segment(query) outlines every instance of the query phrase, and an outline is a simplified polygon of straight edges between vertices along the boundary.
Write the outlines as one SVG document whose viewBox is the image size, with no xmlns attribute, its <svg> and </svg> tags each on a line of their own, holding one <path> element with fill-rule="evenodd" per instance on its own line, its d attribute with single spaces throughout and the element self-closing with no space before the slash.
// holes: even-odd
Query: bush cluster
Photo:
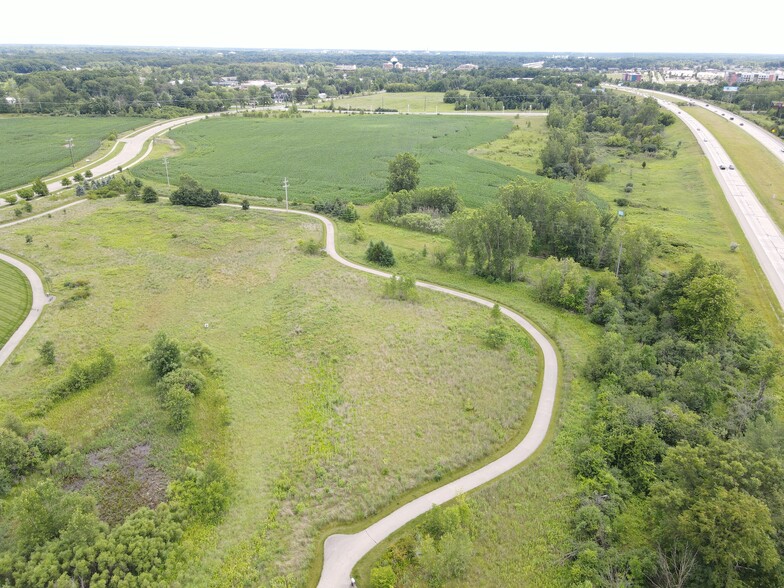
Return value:
<svg viewBox="0 0 784 588">
<path fill-rule="evenodd" d="M 383 241 L 376 242 L 370 241 L 365 257 L 368 261 L 373 262 L 385 267 L 392 267 L 395 263 L 394 255 L 390 247 L 386 245 Z"/>
<path fill-rule="evenodd" d="M 346 222 L 352 223 L 358 220 L 359 216 L 355 206 L 352 202 L 347 202 L 337 197 L 334 201 L 315 201 L 313 205 L 314 212 L 325 214 L 342 220 Z"/>
<path fill-rule="evenodd" d="M 65 398 L 75 393 L 86 389 L 108 377 L 113 371 L 115 367 L 115 360 L 113 354 L 102 348 L 97 353 L 94 357 L 83 361 L 75 361 L 70 367 L 64 378 L 49 388 L 49 396 L 54 400 Z"/>
<path fill-rule="evenodd" d="M 187 175 L 180 176 L 180 187 L 170 195 L 170 200 L 173 205 L 177 205 L 203 207 L 209 207 L 217 205 L 223 201 L 220 192 L 215 189 L 208 191 L 198 184 L 194 179 Z"/>
</svg>

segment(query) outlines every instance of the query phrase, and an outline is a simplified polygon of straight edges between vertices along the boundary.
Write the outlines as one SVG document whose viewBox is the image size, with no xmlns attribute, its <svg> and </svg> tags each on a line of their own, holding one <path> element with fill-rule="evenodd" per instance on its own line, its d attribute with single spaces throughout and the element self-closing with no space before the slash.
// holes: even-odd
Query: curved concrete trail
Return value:
<svg viewBox="0 0 784 588">
<path fill-rule="evenodd" d="M 353 568 L 376 544 L 407 523 L 437 505 L 442 504 L 465 492 L 472 490 L 509 471 L 523 462 L 542 444 L 549 429 L 554 409 L 558 379 L 558 361 L 556 351 L 546 336 L 522 316 L 502 306 L 500 311 L 529 333 L 543 353 L 542 387 L 535 415 L 529 430 L 520 443 L 508 453 L 475 471 L 434 490 L 404 505 L 362 531 L 351 535 L 336 534 L 327 538 L 324 549 L 324 563 L 318 587 L 323 588 L 350 586 L 350 575 Z M 392 274 L 355 263 L 341 257 L 337 252 L 335 244 L 335 227 L 329 219 L 311 212 L 252 206 L 251 209 L 280 213 L 292 213 L 315 218 L 324 224 L 326 235 L 326 253 L 340 264 L 356 270 L 390 279 Z M 495 302 L 456 290 L 417 280 L 418 287 L 457 297 L 492 309 Z"/>
<path fill-rule="evenodd" d="M 16 258 L 0 253 L 0 261 L 5 262 L 19 269 L 25 276 L 31 285 L 32 289 L 32 306 L 30 312 L 23 322 L 6 343 L 0 350 L 0 366 L 2 366 L 16 348 L 38 319 L 42 312 L 45 305 L 50 301 L 45 291 L 42 281 L 36 272 L 30 267 Z"/>
<path fill-rule="evenodd" d="M 0 253 L 0 259 L 16 267 L 21 270 L 31 285 L 33 294 L 33 300 L 30 312 L 26 318 L 6 343 L 0 350 L 0 367 L 7 360 L 41 315 L 44 306 L 53 300 L 46 293 L 41 279 L 33 269 L 18 259 Z M 83 199 L 28 218 L 0 225 L 0 229 L 21 224 L 82 203 L 87 201 Z"/>
</svg>

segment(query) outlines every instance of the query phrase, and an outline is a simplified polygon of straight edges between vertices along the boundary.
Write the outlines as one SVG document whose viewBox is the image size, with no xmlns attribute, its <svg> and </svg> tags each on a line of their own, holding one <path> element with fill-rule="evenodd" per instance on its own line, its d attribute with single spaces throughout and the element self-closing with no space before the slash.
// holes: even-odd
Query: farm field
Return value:
<svg viewBox="0 0 784 588">
<path fill-rule="evenodd" d="M 300 253 L 298 241 L 321 237 L 321 226 L 309 220 L 232 209 L 198 210 L 116 201 L 94 201 L 59 214 L 0 232 L 0 247 L 20 251 L 45 271 L 57 299 L 3 370 L 0 411 L 61 433 L 71 446 L 94 460 L 107 455 L 116 457 L 116 477 L 86 485 L 106 513 L 124 489 L 140 483 L 124 456 L 143 446 L 148 453 L 144 472 L 154 469 L 160 486 L 189 466 L 216 458 L 229 467 L 234 483 L 232 503 L 220 526 L 192 529 L 183 540 L 186 562 L 173 574 L 182 585 L 268 584 L 278 577 L 301 582 L 316 551 L 316 530 L 331 522 L 368 516 L 410 489 L 446 475 L 495 451 L 517 436 L 528 415 L 537 378 L 537 355 L 526 335 L 516 333 L 501 351 L 485 347 L 481 336 L 491 321 L 486 309 L 424 291 L 416 304 L 382 298 L 383 281 L 342 268 L 329 258 Z M 193 425 L 179 436 L 168 429 L 142 357 L 154 334 L 162 330 L 184 343 L 200 341 L 213 350 L 217 383 L 197 398 Z M 116 355 L 117 369 L 107 380 L 54 406 L 41 417 L 30 416 L 44 392 L 70 363 L 95 351 L 100 344 Z M 43 367 L 36 351 L 46 339 L 54 342 L 57 364 Z M 140 497 L 125 493 L 123 503 L 140 504 Z M 24 246 L 25 234 L 33 235 L 33 243 Z"/>
<path fill-rule="evenodd" d="M 436 186 L 455 184 L 467 205 L 477 206 L 496 197 L 498 187 L 521 173 L 513 168 L 469 155 L 469 149 L 503 136 L 512 129 L 513 120 L 488 117 L 443 117 L 368 115 L 331 115 L 318 114 L 296 119 L 260 119 L 237 117 L 219 117 L 170 131 L 169 137 L 184 146 L 177 156 L 169 158 L 169 173 L 173 180 L 183 174 L 191 175 L 207 187 L 258 196 L 283 196 L 283 177 L 289 178 L 289 200 L 302 202 L 340 198 L 358 203 L 372 201 L 384 195 L 389 162 L 398 152 L 413 152 L 420 162 L 421 186 Z M 161 160 L 149 160 L 134 169 L 134 173 L 143 178 L 165 183 L 165 171 Z"/>
<path fill-rule="evenodd" d="M 16 268 L 4 262 L 0 262 L 0 349 L 7 342 L 11 335 L 23 321 L 30 309 L 32 301 L 32 293 L 30 285 L 22 273 Z"/>
<path fill-rule="evenodd" d="M 73 138 L 74 142 L 73 152 L 75 161 L 79 161 L 99 149 L 104 139 L 112 132 L 120 133 L 150 123 L 151 119 L 127 117 L 60 117 L 38 116 L 1 116 L 0 121 L 0 160 L 4 161 L 0 175 L 0 191 L 27 183 L 38 177 L 44 177 L 61 169 L 71 167 L 71 157 L 68 149 L 65 145 L 68 138 Z"/>
<path fill-rule="evenodd" d="M 443 102 L 443 93 L 437 92 L 404 92 L 398 93 L 384 92 L 361 95 L 344 96 L 328 101 L 333 103 L 336 108 L 344 108 L 374 110 L 378 108 L 393 109 L 401 113 L 436 113 L 450 111 L 454 111 L 454 104 L 447 104 Z"/>
</svg>

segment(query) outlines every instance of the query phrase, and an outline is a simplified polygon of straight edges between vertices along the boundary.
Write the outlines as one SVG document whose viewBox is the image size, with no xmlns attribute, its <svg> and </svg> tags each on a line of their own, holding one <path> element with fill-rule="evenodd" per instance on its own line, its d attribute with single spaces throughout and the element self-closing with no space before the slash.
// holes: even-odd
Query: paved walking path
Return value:
<svg viewBox="0 0 784 588">
<path fill-rule="evenodd" d="M 324 549 L 324 561 L 319 588 L 349 587 L 351 570 L 376 544 L 407 523 L 437 505 L 442 504 L 465 492 L 472 490 L 509 471 L 523 462 L 542 444 L 549 429 L 554 409 L 558 379 L 558 361 L 556 351 L 546 336 L 519 314 L 501 306 L 501 312 L 527 331 L 541 349 L 543 356 L 542 387 L 536 412 L 529 431 L 520 443 L 505 455 L 475 471 L 430 492 L 404 505 L 362 531 L 351 535 L 336 534 L 327 538 Z M 294 213 L 318 219 L 325 225 L 327 254 L 338 262 L 353 269 L 389 279 L 392 274 L 355 263 L 341 257 L 336 250 L 334 225 L 329 219 L 317 214 L 303 211 L 251 206 L 251 209 L 280 213 Z M 417 280 L 416 286 L 453 296 L 492 308 L 495 302 L 456 290 Z"/>
<path fill-rule="evenodd" d="M 6 254 L 0 253 L 0 261 L 7 263 L 19 269 L 25 276 L 32 286 L 32 294 L 33 298 L 30 312 L 19 328 L 15 331 L 0 351 L 0 366 L 2 366 L 18 345 L 36 322 L 41 314 L 45 305 L 50 301 L 46 293 L 42 282 L 39 276 L 31 267 L 17 259 Z"/>
</svg>

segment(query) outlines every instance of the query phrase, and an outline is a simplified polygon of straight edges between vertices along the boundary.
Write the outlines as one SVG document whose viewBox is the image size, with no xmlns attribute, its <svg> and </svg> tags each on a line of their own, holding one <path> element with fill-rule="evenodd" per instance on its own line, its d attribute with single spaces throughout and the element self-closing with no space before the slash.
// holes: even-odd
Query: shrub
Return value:
<svg viewBox="0 0 784 588">
<path fill-rule="evenodd" d="M 87 178 L 92 178 L 93 176 L 93 174 L 91 170 L 87 170 L 84 174 L 84 177 Z"/>
<path fill-rule="evenodd" d="M 147 203 L 153 203 L 157 202 L 159 198 L 157 193 L 151 186 L 147 186 L 143 189 L 141 198 L 142 202 Z"/>
<path fill-rule="evenodd" d="M 32 212 L 32 206 L 30 202 L 28 201 L 26 201 L 22 206 L 22 210 L 27 213 Z"/>
<path fill-rule="evenodd" d="M 169 388 L 165 393 L 162 403 L 169 416 L 169 424 L 174 431 L 182 431 L 187 427 L 191 420 L 190 413 L 194 398 L 193 394 L 187 390 L 184 386 L 178 384 Z"/>
<path fill-rule="evenodd" d="M 173 508 L 205 523 L 212 524 L 217 522 L 228 506 L 230 485 L 225 469 L 215 462 L 210 462 L 203 472 L 193 468 L 187 468 L 184 478 L 171 483 L 168 489 L 168 497 Z"/>
<path fill-rule="evenodd" d="M 28 234 L 26 235 L 25 236 L 25 242 L 26 244 L 30 244 L 33 242 L 33 238 L 32 235 Z"/>
<path fill-rule="evenodd" d="M 55 347 L 53 341 L 47 341 L 39 348 L 39 352 L 42 362 L 46 365 L 53 365 L 55 362 Z"/>
<path fill-rule="evenodd" d="M 28 201 L 32 200 L 34 197 L 34 193 L 32 188 L 26 188 L 19 190 L 17 194 L 18 194 L 19 198 Z"/>
<path fill-rule="evenodd" d="M 391 299 L 410 301 L 416 301 L 419 299 L 415 281 L 412 277 L 398 276 L 393 275 L 386 283 L 384 287 L 384 296 Z"/>
<path fill-rule="evenodd" d="M 393 218 L 392 221 L 394 225 L 413 230 L 435 234 L 441 233 L 445 230 L 446 222 L 445 218 L 434 217 L 429 214 L 421 212 L 415 212 Z"/>
<path fill-rule="evenodd" d="M 37 178 L 33 183 L 31 189 L 32 187 L 32 192 L 36 195 L 40 196 L 44 196 L 49 194 L 48 188 L 41 178 Z"/>
<path fill-rule="evenodd" d="M 395 263 L 394 255 L 390 247 L 388 246 L 382 241 L 375 243 L 371 241 L 367 250 L 365 256 L 368 261 L 373 262 L 385 267 L 392 267 Z"/>
<path fill-rule="evenodd" d="M 177 369 L 181 366 L 180 348 L 176 341 L 170 339 L 164 332 L 160 332 L 154 337 L 151 351 L 144 357 L 157 379 L 161 379 L 167 374 Z"/>
<path fill-rule="evenodd" d="M 242 210 L 249 210 L 250 206 L 250 203 L 248 199 L 246 198 L 242 200 L 241 206 Z"/>
<path fill-rule="evenodd" d="M 84 176 L 80 173 L 77 172 L 73 177 L 73 180 L 76 182 L 81 182 L 84 180 Z"/>
<path fill-rule="evenodd" d="M 49 389 L 50 396 L 55 399 L 64 398 L 78 392 L 86 389 L 109 376 L 115 368 L 114 356 L 104 349 L 100 349 L 94 357 L 84 362 L 74 362 L 70 367 L 65 377 Z"/>
<path fill-rule="evenodd" d="M 61 180 L 61 185 L 64 187 L 70 186 L 71 185 L 71 181 L 70 179 L 66 177 Z"/>
<path fill-rule="evenodd" d="M 311 238 L 306 241 L 299 241 L 298 246 L 300 250 L 304 253 L 308 255 L 319 255 L 322 251 L 320 243 Z"/>
<path fill-rule="evenodd" d="M 6 202 L 10 205 L 14 205 L 18 200 L 17 196 L 15 195 L 9 195 L 4 198 Z"/>
<path fill-rule="evenodd" d="M 355 243 L 367 240 L 368 236 L 365 227 L 361 222 L 357 222 L 352 229 L 352 241 Z"/>
<path fill-rule="evenodd" d="M 81 185 L 77 185 L 76 188 L 76 195 L 77 197 L 81 197 L 85 195 L 86 191 L 86 189 Z"/>
<path fill-rule="evenodd" d="M 484 341 L 487 346 L 492 349 L 499 349 L 504 346 L 508 338 L 508 334 L 505 328 L 501 325 L 492 325 L 485 331 Z"/>
<path fill-rule="evenodd" d="M 182 386 L 195 396 L 200 394 L 204 387 L 206 380 L 202 374 L 194 370 L 187 368 L 179 368 L 165 374 L 158 382 L 156 386 L 160 399 L 164 398 L 168 390 L 175 386 Z"/>
<path fill-rule="evenodd" d="M 183 175 L 180 179 L 180 187 L 171 194 L 170 199 L 171 203 L 175 205 L 209 207 L 219 204 L 223 201 L 218 190 L 214 189 L 208 192 L 189 176 Z"/>
<path fill-rule="evenodd" d="M 370 583 L 370 588 L 395 588 L 397 584 L 397 577 L 392 567 L 387 565 L 387 566 L 376 567 L 371 570 Z"/>
</svg>

